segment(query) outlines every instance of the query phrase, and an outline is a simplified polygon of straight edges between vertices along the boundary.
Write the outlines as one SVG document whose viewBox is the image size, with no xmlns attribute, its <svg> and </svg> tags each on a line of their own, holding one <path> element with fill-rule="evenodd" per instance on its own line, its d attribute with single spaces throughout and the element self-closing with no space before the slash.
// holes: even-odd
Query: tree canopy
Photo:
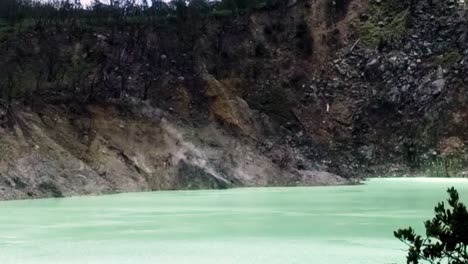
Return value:
<svg viewBox="0 0 468 264">
<path fill-rule="evenodd" d="M 16 23 L 23 20 L 32 18 L 36 19 L 54 16 L 58 14 L 62 16 L 76 14 L 100 17 L 103 15 L 128 17 L 129 16 L 157 16 L 161 18 L 172 16 L 182 19 L 186 19 L 189 13 L 195 14 L 199 17 L 204 14 L 213 15 L 217 14 L 234 15 L 253 9 L 270 8 L 286 3 L 286 0 L 223 0 L 219 1 L 199 0 L 173 0 L 167 3 L 161 0 L 153 0 L 149 4 L 147 0 L 140 1 L 132 0 L 111 0 L 109 4 L 105 4 L 97 0 L 87 7 L 82 6 L 80 0 L 58 0 L 48 1 L 26 0 L 0 0 L 0 23 Z"/>
</svg>

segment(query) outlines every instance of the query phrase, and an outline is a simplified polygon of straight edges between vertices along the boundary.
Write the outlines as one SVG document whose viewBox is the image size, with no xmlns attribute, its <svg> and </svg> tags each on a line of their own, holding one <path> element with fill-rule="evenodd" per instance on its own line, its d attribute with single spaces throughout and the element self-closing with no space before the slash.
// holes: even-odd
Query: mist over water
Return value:
<svg viewBox="0 0 468 264">
<path fill-rule="evenodd" d="M 235 189 L 222 191 L 188 191 L 141 193 L 93 197 L 4 202 L 0 203 L 0 263 L 204 263 L 313 263 L 317 264 L 351 263 L 404 263 L 405 247 L 393 237 L 393 230 L 411 225 L 422 232 L 423 221 L 433 216 L 433 208 L 438 201 L 445 200 L 447 187 L 455 186 L 459 190 L 462 201 L 468 202 L 468 180 L 460 179 L 404 178 L 398 179 L 374 179 L 367 181 L 365 185 L 328 187 L 268 188 Z"/>
</svg>

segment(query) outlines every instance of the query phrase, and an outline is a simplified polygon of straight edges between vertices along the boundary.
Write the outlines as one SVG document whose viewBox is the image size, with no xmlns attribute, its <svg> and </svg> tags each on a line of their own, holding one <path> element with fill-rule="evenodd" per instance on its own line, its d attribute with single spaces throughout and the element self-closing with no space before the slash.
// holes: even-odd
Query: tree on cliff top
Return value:
<svg viewBox="0 0 468 264">
<path fill-rule="evenodd" d="M 408 264 L 426 263 L 440 264 L 438 263 L 459 264 L 464 264 L 468 263 L 468 214 L 467 207 L 459 201 L 459 194 L 453 187 L 447 190 L 449 195 L 448 204 L 451 208 L 445 208 L 444 202 L 439 203 L 435 208 L 435 217 L 431 220 L 425 221 L 426 234 L 426 238 L 416 234 L 412 228 L 398 230 L 394 232 L 394 236 L 409 246 L 407 261 Z"/>
</svg>

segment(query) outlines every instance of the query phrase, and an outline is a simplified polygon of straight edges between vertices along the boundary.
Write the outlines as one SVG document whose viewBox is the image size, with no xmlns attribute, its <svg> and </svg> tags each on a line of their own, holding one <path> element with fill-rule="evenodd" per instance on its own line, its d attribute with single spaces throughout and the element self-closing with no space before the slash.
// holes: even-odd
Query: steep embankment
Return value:
<svg viewBox="0 0 468 264">
<path fill-rule="evenodd" d="M 142 103 L 121 105 L 92 105 L 72 111 L 68 106 L 46 106 L 37 112 L 21 110 L 12 113 L 14 122 L 8 130 L 1 128 L 0 148 L 1 152 L 0 163 L 0 199 L 14 199 L 137 191 L 236 187 L 245 186 L 306 185 L 336 184 L 345 182 L 342 178 L 329 173 L 307 170 L 297 170 L 276 165 L 260 148 L 255 148 L 251 141 L 235 138 L 213 124 L 198 128 L 172 120 L 170 115 Z M 4 118 L 6 112 L 2 110 L 0 117 Z"/>
<path fill-rule="evenodd" d="M 138 190 L 310 184 L 332 184 L 348 182 L 335 174 L 349 178 L 365 175 L 432 173 L 439 175 L 463 175 L 467 164 L 466 145 L 468 141 L 468 98 L 466 93 L 468 70 L 467 14 L 457 1 L 347 0 L 290 0 L 274 6 L 228 16 L 218 13 L 205 17 L 170 17 L 166 20 L 131 20 L 117 23 L 106 17 L 86 20 L 42 21 L 33 27 L 2 31 L 0 38 L 0 71 L 4 96 L 17 102 L 1 109 L 0 118 L 1 148 L 0 173 L 3 199 Z"/>
</svg>

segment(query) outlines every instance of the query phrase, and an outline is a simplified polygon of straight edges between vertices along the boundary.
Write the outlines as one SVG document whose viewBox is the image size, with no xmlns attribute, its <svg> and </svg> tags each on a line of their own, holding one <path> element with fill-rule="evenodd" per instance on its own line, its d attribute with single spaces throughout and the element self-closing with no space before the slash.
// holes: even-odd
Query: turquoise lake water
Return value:
<svg viewBox="0 0 468 264">
<path fill-rule="evenodd" d="M 405 247 L 393 237 L 393 230 L 411 225 L 421 231 L 425 220 L 433 216 L 433 208 L 438 201 L 445 200 L 447 187 L 455 186 L 459 191 L 463 201 L 468 202 L 468 179 L 407 178 L 389 179 L 370 179 L 364 185 L 350 186 L 279 188 L 254 188 L 213 191 L 184 191 L 122 194 L 106 196 L 0 202 L 0 264 L 17 263 L 23 264 L 38 263 L 57 264 L 116 263 L 166 263 L 209 264 L 240 263 L 245 264 L 258 263 L 283 264 L 287 263 L 330 264 L 405 263 Z"/>
</svg>

